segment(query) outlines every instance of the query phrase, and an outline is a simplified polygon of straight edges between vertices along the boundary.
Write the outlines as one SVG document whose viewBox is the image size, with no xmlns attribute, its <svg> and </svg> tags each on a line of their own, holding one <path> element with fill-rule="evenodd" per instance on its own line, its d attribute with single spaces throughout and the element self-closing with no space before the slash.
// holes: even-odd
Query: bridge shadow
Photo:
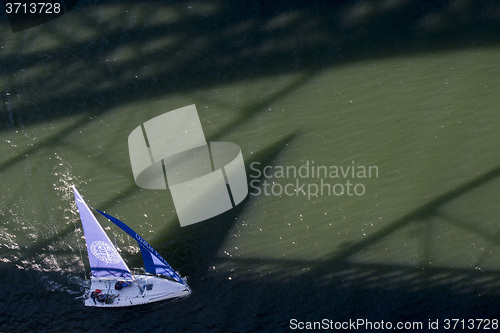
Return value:
<svg viewBox="0 0 500 333">
<path fill-rule="evenodd" d="M 228 2 L 208 1 L 203 4 L 187 4 L 183 1 L 150 1 L 138 3 L 133 1 L 119 1 L 120 7 L 115 6 L 113 1 L 79 1 L 72 11 L 53 21 L 17 34 L 7 34 L 2 37 L 9 46 L 0 57 L 0 73 L 6 78 L 3 97 L 8 107 L 0 111 L 0 131 L 7 131 L 31 124 L 81 113 L 97 115 L 133 101 L 146 101 L 160 96 L 171 95 L 269 76 L 277 76 L 303 72 L 316 73 L 330 67 L 356 61 L 489 45 L 500 41 L 499 5 L 491 1 L 460 1 L 444 0 L 435 2 L 407 1 L 347 1 L 315 2 L 293 1 L 268 3 L 262 2 L 247 2 L 243 4 Z M 23 43 L 34 43 L 34 34 L 52 39 L 54 45 L 41 51 L 24 51 Z M 133 23 L 126 23 L 127 16 L 121 17 L 120 8 L 128 8 Z M 148 14 L 158 11 L 173 18 L 161 20 Z M 99 11 L 109 11 L 109 17 L 101 17 Z M 86 31 L 79 36 L 83 23 Z M 11 49 L 20 44 L 21 50 Z M 28 81 L 16 77 L 29 77 Z"/>
<path fill-rule="evenodd" d="M 299 260 L 227 257 L 219 254 L 221 246 L 240 214 L 253 201 L 249 197 L 238 207 L 216 218 L 184 228 L 170 226 L 160 231 L 173 241 L 166 245 L 158 244 L 162 251 L 170 252 L 170 247 L 177 247 L 173 262 L 188 271 L 189 282 L 194 291 L 191 297 L 182 301 L 148 305 L 137 309 L 126 309 L 109 314 L 95 309 L 84 309 L 83 314 L 92 315 L 92 319 L 79 316 L 81 322 L 67 324 L 72 328 L 98 322 L 102 328 L 116 329 L 134 321 L 141 322 L 143 327 L 153 328 L 158 313 L 163 313 L 160 322 L 168 322 L 176 329 L 208 327 L 209 331 L 273 332 L 288 330 L 292 318 L 304 321 L 315 321 L 327 318 L 338 321 L 361 318 L 371 322 L 406 321 L 428 326 L 428 320 L 442 322 L 438 332 L 444 331 L 444 320 L 452 318 L 496 318 L 500 311 L 497 305 L 500 300 L 500 270 L 478 270 L 473 268 L 445 267 L 358 262 L 352 258 L 401 229 L 416 222 L 432 223 L 438 215 L 456 227 L 467 228 L 479 238 L 498 245 L 497 239 L 464 222 L 447 216 L 443 211 L 447 204 L 497 179 L 500 174 L 500 166 L 438 196 L 434 199 L 361 240 L 343 247 L 324 260 Z M 51 290 L 48 280 L 65 281 L 58 272 L 38 273 L 13 269 L 3 265 L 6 276 L 4 283 L 8 286 L 20 279 L 26 284 L 46 288 L 16 289 L 12 297 L 24 297 L 27 309 L 41 308 L 34 313 L 46 315 L 64 303 L 63 314 L 73 317 L 74 300 L 59 290 Z M 298 133 L 292 133 L 262 150 L 253 160 L 272 162 L 287 144 L 292 142 Z M 11 309 L 4 307 L 8 299 L 2 302 L 7 318 L 15 317 Z M 51 305 L 42 308 L 40 302 Z M 190 250 L 186 250 L 185 244 L 190 244 Z M 8 277 L 14 275 L 19 279 L 15 280 Z"/>
</svg>

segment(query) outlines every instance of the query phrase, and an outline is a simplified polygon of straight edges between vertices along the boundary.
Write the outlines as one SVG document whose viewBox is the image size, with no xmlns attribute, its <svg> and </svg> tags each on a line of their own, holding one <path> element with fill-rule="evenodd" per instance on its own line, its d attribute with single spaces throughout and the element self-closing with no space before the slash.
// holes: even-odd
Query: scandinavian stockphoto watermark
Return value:
<svg viewBox="0 0 500 333">
<path fill-rule="evenodd" d="M 248 183 L 241 149 L 235 143 L 223 142 L 208 142 L 207 143 L 195 105 L 189 105 L 160 115 L 145 122 L 130 133 L 128 141 L 130 160 L 135 181 L 138 186 L 147 189 L 170 189 L 173 201 L 181 227 L 197 223 L 228 211 L 243 201 L 251 189 L 250 195 L 281 196 L 305 196 L 308 200 L 322 196 L 363 196 L 367 191 L 365 181 L 371 178 L 379 178 L 378 166 L 357 164 L 353 161 L 346 165 L 321 165 L 312 160 L 307 160 L 299 165 L 265 165 L 259 162 L 252 162 L 249 167 L 251 171 Z"/>
<path fill-rule="evenodd" d="M 264 165 L 259 162 L 252 162 L 250 165 L 249 184 L 251 196 L 305 196 L 308 200 L 319 197 L 326 196 L 363 196 L 367 191 L 365 180 L 373 178 L 378 178 L 379 174 L 378 166 L 372 165 L 364 165 L 356 164 L 354 160 L 348 165 L 320 165 L 315 163 L 314 160 L 307 160 L 299 166 L 293 165 Z"/>
</svg>

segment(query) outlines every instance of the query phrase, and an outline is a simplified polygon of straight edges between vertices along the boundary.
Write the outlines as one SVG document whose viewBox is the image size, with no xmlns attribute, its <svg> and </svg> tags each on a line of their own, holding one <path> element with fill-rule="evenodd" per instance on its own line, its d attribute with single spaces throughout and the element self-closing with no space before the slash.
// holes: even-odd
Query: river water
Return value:
<svg viewBox="0 0 500 333">
<path fill-rule="evenodd" d="M 488 319 L 491 328 L 500 317 L 500 233 L 498 196 L 500 192 L 500 122 L 498 118 L 500 75 L 500 7 L 493 1 L 440 1 L 428 6 L 416 1 L 364 1 L 328 3 L 288 2 L 279 4 L 177 1 L 81 1 L 67 14 L 40 26 L 14 33 L 5 14 L 0 15 L 0 282 L 0 332 L 160 331 L 223 332 L 289 331 L 325 319 L 334 327 L 363 318 L 359 331 L 397 331 L 396 322 L 414 324 L 413 331 L 425 331 L 431 322 L 443 331 L 453 318 L 456 330 L 470 324 L 478 332 L 479 319 Z M 128 152 L 127 137 L 134 128 L 159 114 L 195 103 L 207 141 L 225 141 L 237 144 L 242 150 L 251 194 L 236 208 L 209 220 L 181 229 L 169 190 L 143 190 L 134 183 Z M 89 204 L 120 218 L 152 244 L 180 274 L 187 277 L 194 294 L 186 299 L 111 311 L 84 307 L 80 297 L 89 271 L 81 225 L 69 186 L 75 184 Z M 101 221 L 131 267 L 142 265 L 137 245 L 105 220 Z"/>
</svg>

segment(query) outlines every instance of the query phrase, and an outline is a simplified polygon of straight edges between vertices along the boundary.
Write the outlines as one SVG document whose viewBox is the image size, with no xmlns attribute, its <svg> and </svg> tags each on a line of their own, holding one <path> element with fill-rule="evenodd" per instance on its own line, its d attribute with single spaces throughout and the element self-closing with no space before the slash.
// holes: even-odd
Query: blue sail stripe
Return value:
<svg viewBox="0 0 500 333">
<path fill-rule="evenodd" d="M 152 255 L 150 252 L 139 243 L 138 243 L 140 248 L 143 259 L 144 267 L 146 271 L 146 272 L 153 273 L 153 274 L 156 273 L 156 270 L 154 266 Z"/>
</svg>

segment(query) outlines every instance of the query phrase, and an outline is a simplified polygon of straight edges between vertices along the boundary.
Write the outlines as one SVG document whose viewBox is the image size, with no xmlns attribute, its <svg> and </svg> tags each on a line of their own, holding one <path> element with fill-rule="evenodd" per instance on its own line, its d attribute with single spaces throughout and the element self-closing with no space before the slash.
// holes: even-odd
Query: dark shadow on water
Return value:
<svg viewBox="0 0 500 333">
<path fill-rule="evenodd" d="M 351 260 L 353 256 L 405 226 L 418 221 L 430 224 L 446 204 L 500 177 L 500 166 L 486 173 L 439 196 L 362 240 L 332 254 L 331 258 L 324 260 L 292 260 L 226 257 L 219 253 L 222 243 L 243 209 L 252 202 L 248 198 L 238 207 L 216 218 L 184 228 L 176 224 L 161 231 L 174 241 L 165 246 L 159 246 L 160 250 L 169 252 L 171 246 L 178 249 L 173 261 L 188 273 L 193 295 L 187 299 L 110 312 L 86 308 L 75 298 L 81 290 L 80 283 L 68 282 L 75 278 L 59 272 L 37 272 L 19 269 L 11 264 L 1 263 L 1 281 L 6 291 L 0 298 L 0 308 L 3 314 L 0 329 L 5 330 L 15 323 L 19 329 L 28 330 L 36 328 L 41 331 L 52 329 L 55 317 L 65 316 L 64 330 L 85 331 L 90 326 L 98 324 L 101 329 L 138 331 L 142 329 L 154 329 L 160 323 L 168 323 L 170 328 L 176 330 L 191 330 L 256 332 L 288 331 L 292 317 L 302 321 L 317 321 L 326 318 L 338 321 L 361 318 L 373 322 L 412 321 L 426 326 L 429 320 L 440 320 L 441 326 L 437 332 L 444 332 L 444 319 L 455 318 L 497 318 L 500 313 L 499 271 L 423 266 L 419 267 L 377 263 L 361 263 Z M 291 133 L 260 152 L 246 163 L 257 161 L 272 163 L 278 155 L 298 134 Z M 21 322 L 18 315 L 20 309 L 26 315 Z M 479 237 L 498 242 L 479 233 Z M 451 219 L 454 224 L 464 224 Z M 185 244 L 192 250 L 186 250 Z"/>
<path fill-rule="evenodd" d="M 97 115 L 132 101 L 145 101 L 158 96 L 170 95 L 268 76 L 278 76 L 301 72 L 319 73 L 324 69 L 355 61 L 483 46 L 498 42 L 500 38 L 500 7 L 496 1 L 438 1 L 434 2 L 408 1 L 365 1 L 333 1 L 309 2 L 303 1 L 261 2 L 255 1 L 240 3 L 211 1 L 189 4 L 182 1 L 145 1 L 141 3 L 142 15 L 128 17 L 119 10 L 138 7 L 137 3 L 130 1 L 109 1 L 80 1 L 73 10 L 65 15 L 86 23 L 94 35 L 91 41 L 74 36 L 70 38 L 66 31 L 79 31 L 62 25 L 69 22 L 61 18 L 30 30 L 30 33 L 48 34 L 62 43 L 51 48 L 23 55 L 13 52 L 0 56 L 0 73 L 8 78 L 4 89 L 10 94 L 6 101 L 10 106 L 0 112 L 0 130 L 4 131 L 82 112 L 90 112 Z M 14 75 L 33 68 L 51 68 L 51 72 L 26 81 L 17 81 Z M 160 9 L 179 16 L 175 19 L 152 23 L 146 14 Z M 94 10 L 106 10 L 109 5 L 109 17 L 98 20 L 92 14 Z M 130 54 L 126 59 L 111 59 L 112 55 L 124 49 L 128 49 Z M 176 40 L 159 49 L 149 46 L 169 38 Z M 143 21 L 143 24 L 122 24 L 126 19 Z M 68 82 L 81 82 L 70 89 Z"/>
<path fill-rule="evenodd" d="M 126 328 L 130 330 L 153 329 L 161 323 L 168 323 L 170 329 L 195 331 L 203 329 L 207 331 L 269 332 L 288 331 L 292 317 L 300 321 L 319 321 L 324 318 L 340 321 L 362 319 L 372 322 L 393 322 L 404 321 L 422 325 L 424 332 L 428 321 L 440 320 L 440 329 L 432 331 L 444 332 L 445 319 L 454 318 L 497 318 L 500 312 L 497 304 L 500 300 L 500 271 L 445 267 L 411 266 L 377 263 L 362 263 L 351 260 L 353 256 L 405 226 L 415 222 L 431 223 L 446 204 L 500 177 L 500 166 L 441 195 L 362 240 L 332 254 L 331 258 L 323 260 L 298 260 L 228 257 L 219 253 L 222 243 L 243 209 L 252 203 L 248 198 L 238 207 L 216 218 L 184 228 L 176 224 L 161 231 L 176 240 L 161 249 L 168 252 L 170 246 L 179 248 L 174 261 L 187 271 L 194 294 L 187 299 L 110 312 L 86 308 L 71 295 L 52 284 L 68 287 L 68 278 L 57 272 L 42 273 L 18 269 L 8 264 L 2 264 L 2 284 L 10 293 L 0 302 L 6 323 L 14 321 L 20 304 L 36 318 L 49 318 L 36 325 L 40 329 L 52 327 L 51 317 L 63 315 L 73 319 L 63 325 L 65 329 L 83 330 L 88 325 L 98 324 L 101 329 L 119 330 Z M 258 161 L 269 163 L 298 135 L 293 133 L 263 150 L 247 162 Z M 20 328 L 29 329 L 34 327 L 31 320 L 18 323 Z M 79 285 L 74 283 L 70 289 L 79 292 Z M 479 232 L 479 237 L 498 243 Z M 183 249 L 183 244 L 190 244 L 190 250 Z M 17 305 L 15 309 L 7 306 L 10 302 Z M 361 327 L 360 331 L 367 332 L 372 330 Z M 478 232 L 473 227 L 470 232 Z"/>
<path fill-rule="evenodd" d="M 500 167 L 497 167 L 482 175 L 454 189 L 443 194 L 426 204 L 416 209 L 408 214 L 393 222 L 362 240 L 354 244 L 346 246 L 343 251 L 334 254 L 333 260 L 345 259 L 365 248 L 379 241 L 384 237 L 409 224 L 410 223 L 420 220 L 429 220 L 433 217 L 440 215 L 440 209 L 452 200 L 457 198 L 479 187 L 484 185 L 500 176 Z"/>
</svg>

